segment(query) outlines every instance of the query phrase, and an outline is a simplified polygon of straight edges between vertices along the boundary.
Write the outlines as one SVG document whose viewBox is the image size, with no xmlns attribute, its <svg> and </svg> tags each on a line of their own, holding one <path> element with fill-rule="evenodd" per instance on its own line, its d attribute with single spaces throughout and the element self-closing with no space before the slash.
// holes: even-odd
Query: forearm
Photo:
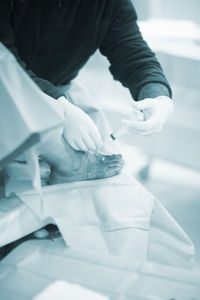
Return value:
<svg viewBox="0 0 200 300">
<path fill-rule="evenodd" d="M 147 98 L 155 98 L 161 96 L 166 96 L 170 98 L 171 98 L 171 90 L 169 90 L 169 88 L 163 84 L 155 83 L 151 83 L 147 84 L 140 90 L 137 101 L 143 100 Z"/>
<path fill-rule="evenodd" d="M 143 38 L 137 23 L 137 14 L 130 0 L 125 0 L 123 1 L 117 0 L 112 21 L 106 36 L 102 43 L 100 50 L 103 55 L 106 55 L 110 62 L 110 70 L 116 80 L 119 80 L 125 87 L 129 88 L 133 98 L 137 101 L 147 97 L 154 97 L 162 95 L 171 96 L 171 90 L 169 84 L 157 59 L 154 52 L 150 48 Z"/>
<path fill-rule="evenodd" d="M 55 86 L 50 82 L 38 76 L 31 70 L 21 58 L 18 53 L 17 48 L 13 46 L 12 47 L 8 47 L 4 41 L 2 41 L 7 48 L 12 52 L 20 65 L 26 72 L 29 76 L 37 85 L 44 93 L 55 99 L 57 99 L 60 97 L 65 96 L 65 94 L 64 93 L 60 91 L 60 89 Z"/>
</svg>

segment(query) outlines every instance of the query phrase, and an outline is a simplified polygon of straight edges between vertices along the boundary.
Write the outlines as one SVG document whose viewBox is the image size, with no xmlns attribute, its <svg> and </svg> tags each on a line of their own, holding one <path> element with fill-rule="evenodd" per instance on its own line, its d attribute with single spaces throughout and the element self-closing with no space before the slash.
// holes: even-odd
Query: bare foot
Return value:
<svg viewBox="0 0 200 300">
<path fill-rule="evenodd" d="M 79 152 L 74 150 L 67 144 L 65 144 L 65 156 L 61 162 L 56 162 L 54 166 L 52 166 L 52 170 L 49 181 L 49 184 L 55 184 L 68 182 L 89 180 L 106 178 L 114 176 L 120 173 L 124 164 L 121 154 L 106 155 L 94 153 L 87 153 L 79 151 Z"/>
</svg>

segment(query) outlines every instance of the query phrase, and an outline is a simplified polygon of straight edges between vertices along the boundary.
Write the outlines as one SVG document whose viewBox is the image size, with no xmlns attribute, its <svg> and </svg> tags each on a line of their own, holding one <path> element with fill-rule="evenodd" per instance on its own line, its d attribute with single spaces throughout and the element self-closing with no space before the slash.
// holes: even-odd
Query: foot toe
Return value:
<svg viewBox="0 0 200 300">
<path fill-rule="evenodd" d="M 123 161 L 117 161 L 115 162 L 111 162 L 106 165 L 106 167 L 110 168 L 121 167 L 122 168 L 124 164 Z"/>
<path fill-rule="evenodd" d="M 106 177 L 109 177 L 114 176 L 120 174 L 120 173 L 122 169 L 122 167 L 115 167 L 111 168 L 106 168 L 105 174 L 106 172 Z"/>
<path fill-rule="evenodd" d="M 122 155 L 120 154 L 114 154 L 112 155 L 104 155 L 101 159 L 102 162 L 106 164 L 112 162 L 117 162 L 123 160 L 122 157 Z"/>
<path fill-rule="evenodd" d="M 111 167 L 115 167 L 119 166 L 121 167 L 125 164 L 124 163 L 123 159 L 121 155 L 111 155 L 113 156 L 105 157 L 104 161 L 103 159 L 103 164 L 107 166 L 113 168 Z"/>
</svg>

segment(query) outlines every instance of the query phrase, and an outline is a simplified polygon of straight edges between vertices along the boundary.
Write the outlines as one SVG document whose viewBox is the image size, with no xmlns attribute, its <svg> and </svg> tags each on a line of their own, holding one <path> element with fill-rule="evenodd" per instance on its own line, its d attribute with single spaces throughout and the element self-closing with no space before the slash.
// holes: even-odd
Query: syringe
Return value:
<svg viewBox="0 0 200 300">
<path fill-rule="evenodd" d="M 121 126 L 114 130 L 106 140 L 106 142 L 111 142 L 119 138 L 127 132 L 127 126 L 125 125 L 121 125 Z M 138 108 L 136 104 L 134 102 L 133 109 L 133 113 L 132 111 L 130 118 L 129 116 L 129 120 L 133 120 L 137 122 L 140 122 L 144 120 L 144 113 L 140 110 Z"/>
</svg>

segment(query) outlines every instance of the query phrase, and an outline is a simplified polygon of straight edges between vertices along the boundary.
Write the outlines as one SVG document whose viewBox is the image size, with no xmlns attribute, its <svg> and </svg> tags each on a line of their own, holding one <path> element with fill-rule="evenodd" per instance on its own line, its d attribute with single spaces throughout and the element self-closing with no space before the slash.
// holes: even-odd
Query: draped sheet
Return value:
<svg viewBox="0 0 200 300">
<path fill-rule="evenodd" d="M 124 172 L 120 175 L 110 178 L 79 182 L 67 183 L 58 185 L 42 187 L 41 194 L 35 189 L 31 189 L 25 190 L 22 180 L 16 187 L 13 181 L 8 180 L 6 188 L 7 195 L 14 193 L 16 197 L 7 199 L 8 204 L 17 203 L 22 208 L 16 211 L 16 215 L 13 219 L 7 216 L 8 224 L 15 223 L 18 230 L 16 236 L 12 228 L 12 238 L 19 238 L 21 229 L 21 236 L 45 224 L 52 222 L 57 224 L 62 234 L 67 245 L 73 249 L 108 254 L 123 257 L 127 257 L 137 262 L 152 261 L 167 264 L 172 266 L 189 268 L 192 267 L 194 255 L 194 248 L 192 243 L 182 229 L 154 196 L 150 193 L 136 180 Z M 63 87 L 69 100 L 89 114 L 97 125 L 104 140 L 112 130 L 102 110 L 80 83 L 75 82 L 67 87 Z M 4 237 L 5 244 L 5 236 L 9 237 L 9 226 L 5 226 L 5 221 L 1 232 Z M 118 153 L 120 148 L 114 142 L 108 151 Z M 4 217 L 0 220 L 6 220 L 5 212 Z M 25 211 L 20 216 L 21 210 Z M 30 215 L 28 220 L 25 216 Z"/>
</svg>

